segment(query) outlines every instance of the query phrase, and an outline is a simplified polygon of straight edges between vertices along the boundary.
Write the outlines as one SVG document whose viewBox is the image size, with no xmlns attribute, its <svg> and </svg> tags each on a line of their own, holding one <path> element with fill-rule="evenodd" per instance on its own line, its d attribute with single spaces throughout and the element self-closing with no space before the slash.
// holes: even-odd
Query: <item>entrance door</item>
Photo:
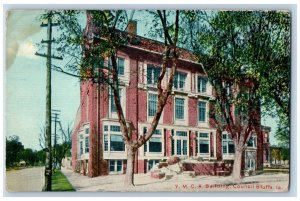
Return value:
<svg viewBox="0 0 300 201">
<path fill-rule="evenodd" d="M 256 151 L 246 151 L 245 164 L 246 165 L 245 169 L 248 170 L 252 170 L 252 171 L 256 170 Z"/>
</svg>

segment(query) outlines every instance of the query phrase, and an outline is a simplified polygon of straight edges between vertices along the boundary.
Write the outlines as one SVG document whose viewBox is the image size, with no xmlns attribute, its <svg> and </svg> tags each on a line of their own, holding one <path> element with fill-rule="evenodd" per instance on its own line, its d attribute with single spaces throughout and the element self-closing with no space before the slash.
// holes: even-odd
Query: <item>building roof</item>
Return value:
<svg viewBox="0 0 300 201">
<path fill-rule="evenodd" d="M 164 43 L 152 39 L 146 38 L 132 33 L 124 32 L 126 31 L 117 30 L 118 34 L 121 36 L 119 37 L 127 38 L 128 42 L 126 46 L 143 50 L 154 53 L 163 54 L 165 46 Z M 88 15 L 87 19 L 87 23 L 84 32 L 84 34 L 87 38 L 92 39 L 99 38 L 101 31 L 100 27 L 96 25 L 92 22 L 90 17 Z M 200 65 L 203 67 L 198 61 L 198 59 L 191 51 L 181 48 L 178 47 L 179 57 L 180 60 L 182 60 Z"/>
</svg>

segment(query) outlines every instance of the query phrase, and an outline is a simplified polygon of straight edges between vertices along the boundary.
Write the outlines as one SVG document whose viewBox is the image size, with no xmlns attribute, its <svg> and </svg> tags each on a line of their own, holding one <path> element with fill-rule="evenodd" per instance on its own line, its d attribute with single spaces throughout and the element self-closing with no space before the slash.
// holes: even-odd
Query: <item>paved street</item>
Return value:
<svg viewBox="0 0 300 201">
<path fill-rule="evenodd" d="M 289 174 L 278 173 L 278 174 L 268 173 L 244 178 L 241 184 L 234 184 L 230 181 L 230 177 L 204 176 L 191 177 L 185 174 L 176 175 L 172 178 L 168 180 L 162 179 L 161 180 L 150 178 L 150 174 L 141 174 L 135 175 L 135 188 L 129 190 L 129 191 L 150 192 L 188 192 L 211 191 L 226 191 L 271 192 L 285 192 L 288 190 L 289 178 Z M 93 192 L 98 191 L 113 191 L 115 192 L 124 191 L 123 182 L 126 175 L 110 175 L 92 178 L 78 174 L 66 169 L 61 170 L 65 174 L 72 185 L 77 191 L 89 191 Z"/>
<path fill-rule="evenodd" d="M 9 192 L 41 192 L 44 184 L 44 167 L 36 167 L 32 168 L 28 168 L 20 170 L 14 170 L 6 171 L 6 190 Z"/>
</svg>

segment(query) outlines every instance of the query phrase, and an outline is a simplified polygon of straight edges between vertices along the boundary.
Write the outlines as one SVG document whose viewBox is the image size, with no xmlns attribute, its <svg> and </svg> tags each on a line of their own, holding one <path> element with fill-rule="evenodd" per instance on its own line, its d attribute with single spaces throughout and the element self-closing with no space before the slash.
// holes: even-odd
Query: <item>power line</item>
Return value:
<svg viewBox="0 0 300 201">
<path fill-rule="evenodd" d="M 41 43 L 46 43 L 47 45 L 47 53 L 45 54 L 36 52 L 36 54 L 35 55 L 47 58 L 46 65 L 47 70 L 46 71 L 46 124 L 45 122 L 46 128 L 46 133 L 45 137 L 46 145 L 46 151 L 45 172 L 45 184 L 43 188 L 43 191 L 50 191 L 52 190 L 51 185 L 52 187 L 52 157 L 51 128 L 51 60 L 53 59 L 57 59 L 62 60 L 62 57 L 59 57 L 51 54 L 51 46 L 54 41 L 55 41 L 52 37 L 52 27 L 58 25 L 58 23 L 54 23 L 52 22 L 53 12 L 48 10 L 47 21 L 49 21 L 45 24 L 43 23 L 39 26 L 43 27 L 47 27 L 47 40 L 42 40 Z"/>
</svg>

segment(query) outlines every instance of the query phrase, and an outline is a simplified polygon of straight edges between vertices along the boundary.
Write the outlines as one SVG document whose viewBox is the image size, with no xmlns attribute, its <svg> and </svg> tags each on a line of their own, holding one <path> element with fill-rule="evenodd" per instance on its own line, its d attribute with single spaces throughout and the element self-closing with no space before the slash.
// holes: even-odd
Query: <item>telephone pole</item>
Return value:
<svg viewBox="0 0 300 201">
<path fill-rule="evenodd" d="M 55 115 L 51 117 L 53 118 L 52 121 L 54 121 L 54 136 L 53 140 L 54 139 L 53 152 L 53 160 L 55 167 L 53 168 L 56 168 L 57 161 L 56 158 L 56 154 L 58 153 L 56 153 L 57 137 L 57 131 L 56 133 L 57 129 L 55 128 L 57 128 L 56 124 L 60 122 L 59 119 L 59 117 L 60 113 L 59 115 L 60 110 L 53 110 L 52 108 L 52 114 Z"/>
<path fill-rule="evenodd" d="M 42 40 L 41 43 L 47 43 L 47 54 L 36 53 L 35 55 L 47 58 L 46 65 L 47 68 L 46 73 L 46 124 L 45 122 L 46 128 L 46 134 L 45 138 L 46 144 L 46 151 L 45 172 L 45 184 L 43 188 L 43 191 L 51 191 L 52 189 L 52 167 L 51 134 L 51 58 L 63 60 L 62 59 L 62 58 L 51 55 L 51 45 L 54 41 L 52 38 L 52 27 L 58 25 L 58 23 L 52 23 L 52 19 L 53 15 L 52 11 L 49 11 L 48 14 L 47 19 L 48 23 L 46 24 L 42 23 L 40 27 L 47 27 L 47 40 Z"/>
</svg>

